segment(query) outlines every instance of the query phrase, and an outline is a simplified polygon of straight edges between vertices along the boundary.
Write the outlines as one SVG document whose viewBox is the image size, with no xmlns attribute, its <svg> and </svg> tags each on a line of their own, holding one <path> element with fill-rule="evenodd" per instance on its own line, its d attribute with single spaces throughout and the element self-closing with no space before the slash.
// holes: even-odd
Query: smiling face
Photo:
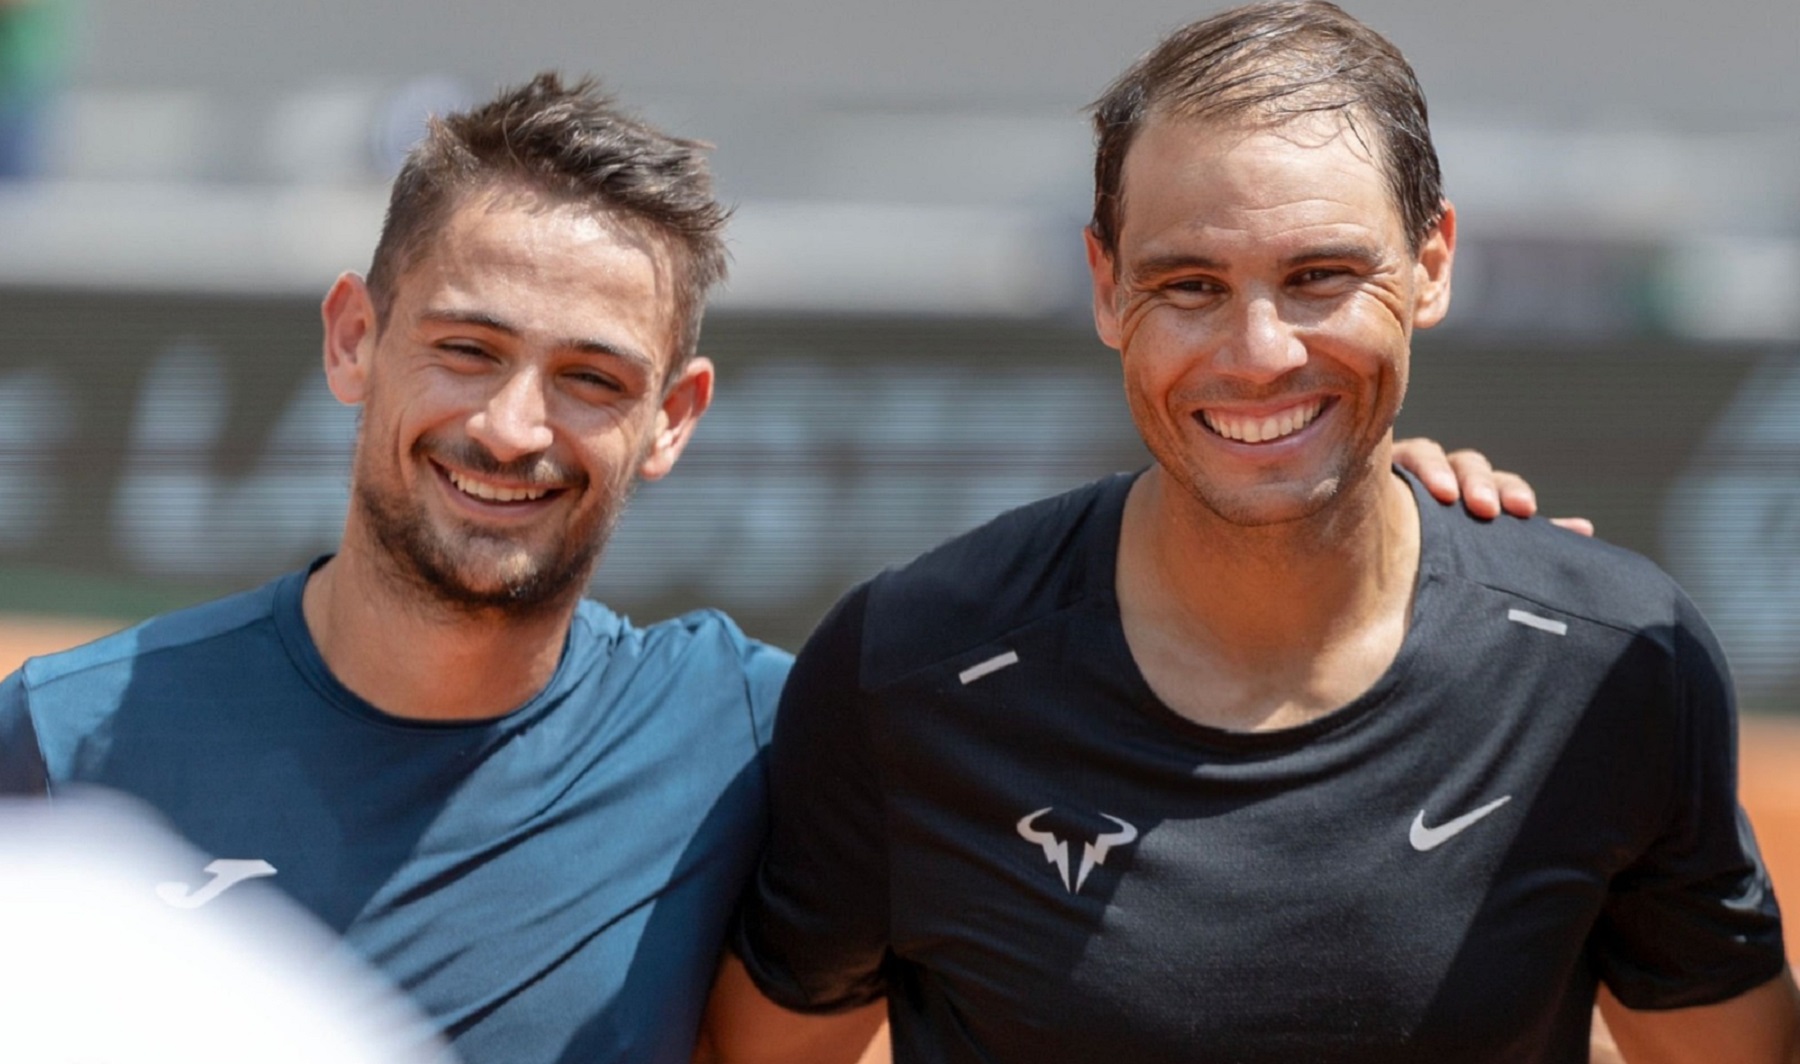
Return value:
<svg viewBox="0 0 1800 1064">
<path fill-rule="evenodd" d="M 378 328 L 367 290 L 353 274 L 340 279 L 325 302 L 327 379 L 340 400 L 363 405 L 345 550 L 369 549 L 385 568 L 439 602 L 464 610 L 531 611 L 577 598 L 637 477 L 656 479 L 670 470 L 710 397 L 713 370 L 705 359 L 692 359 L 669 379 L 678 329 L 672 258 L 663 244 L 633 226 L 584 208 L 508 189 L 466 195 L 428 248 L 398 280 L 386 322 Z"/>
<path fill-rule="evenodd" d="M 1268 525 L 1312 516 L 1386 467 L 1393 421 L 1405 391 L 1411 330 L 1437 323 L 1447 309 L 1455 224 L 1450 211 L 1413 253 L 1381 168 L 1338 115 L 1318 115 L 1275 125 L 1206 123 L 1163 117 L 1148 122 L 1124 159 L 1122 220 L 1115 257 L 1088 235 L 1097 324 L 1103 341 L 1120 351 L 1132 416 L 1160 468 L 1206 510 L 1236 525 Z"/>
</svg>

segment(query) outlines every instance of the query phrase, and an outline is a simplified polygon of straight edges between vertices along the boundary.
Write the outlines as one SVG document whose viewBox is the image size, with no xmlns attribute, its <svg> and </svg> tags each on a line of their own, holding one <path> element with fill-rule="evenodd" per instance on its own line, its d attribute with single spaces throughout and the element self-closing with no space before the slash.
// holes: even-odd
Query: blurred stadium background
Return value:
<svg viewBox="0 0 1800 1064">
<path fill-rule="evenodd" d="M 1163 30 L 1222 4 L 1053 0 L 850 0 L 410 2 L 265 5 L 219 0 L 0 0 L 0 513 L 0 607 L 50 642 L 85 629 L 254 584 L 334 545 L 355 418 L 332 402 L 319 379 L 316 301 L 338 270 L 366 266 L 390 177 L 422 118 L 549 67 L 598 74 L 650 119 L 714 143 L 723 194 L 737 206 L 734 279 L 709 318 L 705 345 L 722 366 L 721 398 L 675 477 L 641 492 L 596 580 L 595 593 L 644 621 L 703 603 L 725 607 L 756 635 L 795 646 L 827 604 L 851 582 L 1012 504 L 1144 460 L 1120 401 L 1112 356 L 1091 337 L 1078 232 L 1087 212 L 1089 138 L 1080 107 Z M 1793 71 L 1800 3 L 1675 0 L 1352 0 L 1347 7 L 1400 43 L 1422 75 L 1463 237 L 1451 323 L 1420 338 L 1402 431 L 1480 447 L 1538 484 L 1546 510 L 1595 517 L 1604 537 L 1655 557 L 1689 588 L 1723 637 L 1748 707 L 1765 714 L 1800 710 L 1800 80 Z"/>
<path fill-rule="evenodd" d="M 723 192 L 736 205 L 734 279 L 709 320 L 707 346 L 724 367 L 721 400 L 679 475 L 642 493 L 602 571 L 596 592 L 645 618 L 699 603 L 723 605 L 759 635 L 793 644 L 835 594 L 858 577 L 1013 503 L 1142 459 L 1119 398 L 1111 357 L 1091 336 L 1077 232 L 1087 209 L 1089 139 L 1080 106 L 1159 32 L 1213 6 L 1148 0 L 1121 7 L 1060 0 L 620 2 L 238 4 L 224 0 L 0 0 L 0 106 L 18 145 L 0 200 L 0 609 L 124 617 L 259 581 L 333 545 L 354 418 L 331 403 L 317 371 L 316 300 L 338 270 L 366 265 L 389 177 L 427 110 L 448 108 L 545 67 L 597 72 L 652 119 L 714 142 Z M 1426 0 L 1366 0 L 1350 8 L 1402 44 L 1426 83 L 1464 239 L 1451 324 L 1422 338 L 1403 430 L 1476 445 L 1535 479 L 1550 511 L 1593 515 L 1607 538 L 1655 556 L 1689 586 L 1723 634 L 1751 705 L 1800 706 L 1800 79 L 1792 71 L 1800 4 L 1550 0 L 1443 5 Z"/>
</svg>

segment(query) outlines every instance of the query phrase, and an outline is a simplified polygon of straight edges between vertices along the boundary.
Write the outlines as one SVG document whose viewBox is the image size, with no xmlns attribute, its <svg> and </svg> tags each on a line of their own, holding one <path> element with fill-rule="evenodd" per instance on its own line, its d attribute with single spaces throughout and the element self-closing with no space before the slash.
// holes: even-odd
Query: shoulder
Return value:
<svg viewBox="0 0 1800 1064">
<path fill-rule="evenodd" d="M 1539 518 L 1523 520 L 1505 516 L 1489 521 L 1472 518 L 1459 506 L 1447 506 L 1422 497 L 1428 537 L 1428 565 L 1453 578 L 1522 600 L 1523 604 L 1629 633 L 1650 635 L 1667 644 L 1674 630 L 1698 623 L 1698 613 L 1673 579 L 1648 558 L 1605 541 L 1569 532 Z"/>
<path fill-rule="evenodd" d="M 730 616 L 716 609 L 700 609 L 645 626 L 637 626 L 599 602 L 584 599 L 576 613 L 573 636 L 602 651 L 609 673 L 628 676 L 632 684 L 706 691 L 716 703 L 747 704 L 759 735 L 765 736 L 794 658 L 789 652 L 748 636 Z"/>
<path fill-rule="evenodd" d="M 662 659 L 681 657 L 712 664 L 719 669 L 752 671 L 792 661 L 788 652 L 748 636 L 730 615 L 713 608 L 699 609 L 641 627 L 595 600 L 584 600 L 576 612 L 575 623 L 578 636 L 599 643 L 628 648 L 635 654 Z"/>
<path fill-rule="evenodd" d="M 277 583 L 272 585 L 164 615 L 71 650 L 30 659 L 0 685 L 0 749 L 0 778 L 0 791 L 45 791 L 53 768 L 66 768 L 67 754 L 93 736 L 104 734 L 129 700 L 145 698 L 185 701 L 199 687 L 214 680 L 230 683 L 257 672 L 251 641 L 278 647 L 280 638 L 264 623 L 271 618 Z M 37 755 L 29 765 L 19 759 L 30 749 Z"/>
<path fill-rule="evenodd" d="M 839 624 L 852 620 L 860 627 L 863 664 L 876 676 L 895 676 L 969 650 L 1112 591 L 1119 518 L 1133 475 L 1120 474 L 1014 509 L 931 550 L 906 565 L 881 573 L 845 600 L 844 608 L 860 602 L 860 616 L 851 619 L 843 607 L 833 615 Z"/>
<path fill-rule="evenodd" d="M 19 670 L 18 679 L 27 688 L 37 692 L 111 672 L 130 673 L 142 659 L 153 656 L 180 655 L 216 659 L 223 668 L 241 666 L 240 648 L 225 645 L 231 638 L 272 620 L 277 592 L 284 581 L 299 578 L 299 573 L 290 575 L 255 589 L 155 617 L 77 648 L 28 660 Z"/>
</svg>

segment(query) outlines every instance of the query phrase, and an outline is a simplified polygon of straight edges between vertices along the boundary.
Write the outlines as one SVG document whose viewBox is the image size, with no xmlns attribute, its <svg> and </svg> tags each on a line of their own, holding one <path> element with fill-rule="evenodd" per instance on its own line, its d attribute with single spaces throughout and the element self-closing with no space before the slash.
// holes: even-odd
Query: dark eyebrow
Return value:
<svg viewBox="0 0 1800 1064">
<path fill-rule="evenodd" d="M 1130 272 L 1132 277 L 1158 276 L 1187 269 L 1197 269 L 1213 271 L 1219 271 L 1225 268 L 1222 262 L 1202 256 L 1184 253 L 1176 253 L 1147 258 L 1133 263 Z"/>
<path fill-rule="evenodd" d="M 602 340 L 578 338 L 568 338 L 556 341 L 556 347 L 595 356 L 615 358 L 635 364 L 647 372 L 654 372 L 656 362 L 643 352 Z M 521 330 L 505 320 L 481 311 L 427 310 L 419 315 L 423 321 L 453 325 L 469 325 L 517 338 L 522 335 Z"/>
<path fill-rule="evenodd" d="M 1282 259 L 1282 269 L 1291 269 L 1304 264 L 1325 261 L 1353 262 L 1369 270 L 1379 266 L 1384 259 L 1377 250 L 1357 241 L 1314 246 Z M 1189 269 L 1221 271 L 1226 268 L 1222 262 L 1200 255 L 1185 253 L 1176 253 L 1143 259 L 1132 265 L 1131 274 L 1135 277 L 1153 277 Z"/>
<path fill-rule="evenodd" d="M 1383 256 L 1376 250 L 1363 243 L 1347 242 L 1312 247 L 1282 260 L 1282 268 L 1289 269 L 1309 263 L 1325 261 L 1352 262 L 1369 270 L 1382 264 Z"/>
</svg>

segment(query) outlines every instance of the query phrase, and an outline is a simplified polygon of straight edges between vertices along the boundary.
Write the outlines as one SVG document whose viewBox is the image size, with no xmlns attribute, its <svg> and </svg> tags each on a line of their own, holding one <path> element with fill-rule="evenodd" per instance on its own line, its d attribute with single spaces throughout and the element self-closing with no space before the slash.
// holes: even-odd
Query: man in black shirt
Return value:
<svg viewBox="0 0 1800 1064">
<path fill-rule="evenodd" d="M 1181 29 L 1119 79 L 1097 105 L 1096 213 L 1087 239 L 1100 336 L 1120 352 L 1127 397 L 1155 464 L 1013 512 L 849 593 L 807 645 L 786 687 L 772 754 L 773 832 L 714 1002 L 709 1047 L 724 1060 L 757 1060 L 756 1025 L 787 1010 L 838 1013 L 887 998 L 899 1062 L 1585 1062 L 1595 994 L 1631 1061 L 1790 1062 L 1800 1056 L 1800 1017 L 1771 890 L 1735 797 L 1733 704 L 1722 654 L 1686 596 L 1645 559 L 1532 521 L 1481 522 L 1441 505 L 1391 468 L 1392 424 L 1406 389 L 1411 335 L 1446 315 L 1456 237 L 1413 72 L 1389 42 L 1317 0 L 1244 7 Z M 796 1024 L 828 1041 L 866 1016 Z M 786 1059 L 828 1059 L 816 1046 Z"/>
</svg>

